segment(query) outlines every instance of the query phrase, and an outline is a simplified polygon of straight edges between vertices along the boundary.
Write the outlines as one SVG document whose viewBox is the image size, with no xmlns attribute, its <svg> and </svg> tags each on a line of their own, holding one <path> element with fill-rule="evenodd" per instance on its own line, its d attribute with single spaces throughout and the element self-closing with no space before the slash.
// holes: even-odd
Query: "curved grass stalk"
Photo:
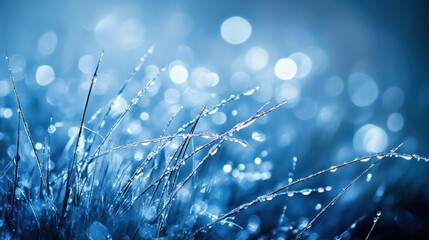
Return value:
<svg viewBox="0 0 429 240">
<path fill-rule="evenodd" d="M 155 80 L 159 77 L 160 73 L 160 71 L 155 77 L 148 81 L 148 82 L 145 87 L 138 92 L 136 97 L 133 98 L 130 103 L 127 107 L 124 112 L 122 112 L 118 119 L 117 119 L 113 125 L 109 130 L 103 139 L 103 140 L 98 146 L 93 155 L 97 155 L 101 150 L 101 149 L 104 145 L 111 135 L 121 123 L 125 116 L 131 109 L 134 105 L 138 103 L 139 100 L 148 89 L 148 88 L 154 84 Z"/>
<path fill-rule="evenodd" d="M 415 154 L 404 154 L 393 152 L 392 151 L 396 151 L 399 148 L 395 148 L 390 152 L 386 153 L 378 153 L 356 158 L 350 161 L 345 162 L 325 169 L 314 173 L 302 178 L 297 179 L 292 182 L 282 186 L 271 192 L 267 194 L 262 195 L 251 201 L 243 204 L 233 209 L 219 217 L 217 220 L 210 223 L 200 228 L 192 234 L 193 236 L 210 228 L 214 225 L 220 221 L 224 219 L 232 216 L 256 204 L 270 200 L 278 196 L 279 193 L 299 183 L 304 182 L 315 177 L 331 172 L 333 170 L 342 168 L 358 162 L 366 162 L 374 158 L 380 160 L 386 157 L 390 157 L 401 158 L 407 160 L 415 159 L 419 161 L 421 160 L 429 162 L 429 158 L 425 157 Z"/>
<path fill-rule="evenodd" d="M 211 149 L 209 151 L 185 180 L 187 182 L 196 172 L 208 158 L 216 153 L 218 149 L 225 140 L 224 136 L 230 136 L 234 133 L 248 127 L 259 118 L 264 116 L 286 104 L 289 100 L 286 100 L 279 103 L 264 111 L 261 111 L 266 104 L 261 108 L 253 115 L 246 120 L 239 123 L 234 126 L 228 131 L 220 135 L 220 138 L 212 140 L 205 144 L 198 147 L 192 152 L 184 157 L 177 165 L 171 168 L 164 171 L 159 178 L 149 185 L 141 192 L 135 197 L 131 201 L 125 209 L 120 215 L 124 213 L 139 199 L 151 188 L 157 184 L 161 181 L 172 172 L 178 170 L 179 166 L 185 164 L 187 160 L 208 147 L 220 139 L 220 142 L 218 143 Z M 180 185 L 171 196 L 174 196 L 184 185 Z M 167 201 L 171 203 L 171 200 Z M 129 186 L 126 187 L 129 188 Z"/>
<path fill-rule="evenodd" d="M 301 231 L 297 236 L 296 238 L 297 240 L 301 239 L 307 230 L 311 228 L 315 221 L 326 212 L 329 208 L 333 206 L 342 195 L 358 180 L 379 163 L 381 161 L 378 161 L 374 162 L 355 178 L 334 197 L 323 209 L 319 211 L 319 212 Z"/>
<path fill-rule="evenodd" d="M 154 46 L 151 46 L 147 51 L 139 60 L 131 73 L 128 77 L 127 79 L 118 91 L 113 99 L 115 99 L 109 104 L 108 108 L 101 119 L 100 123 L 95 131 L 97 133 L 99 133 L 101 129 L 104 125 L 104 123 L 109 115 L 111 111 L 113 106 L 114 100 L 118 99 L 122 94 L 125 89 L 128 85 L 134 78 L 135 76 L 140 70 L 142 66 L 147 58 L 149 54 L 153 53 Z M 90 121 L 94 121 L 97 116 L 101 113 L 101 109 L 95 113 L 93 116 Z M 89 152 L 92 146 L 91 144 L 86 151 Z"/>
<path fill-rule="evenodd" d="M 375 214 L 377 215 L 373 218 L 373 223 L 370 230 L 367 235 L 365 239 L 365 240 L 369 240 L 369 238 L 375 227 L 381 215 L 381 211 L 379 211 Z"/>
<path fill-rule="evenodd" d="M 43 170 L 42 164 L 39 157 L 37 153 L 37 148 L 36 150 L 35 145 L 28 126 L 28 122 L 26 121 L 24 113 L 20 99 L 18 93 L 15 82 L 10 63 L 8 54 L 6 51 L 6 60 L 9 73 L 9 76 L 12 83 L 14 93 L 18 107 L 18 111 L 22 118 L 24 129 L 25 132 L 27 136 L 33 151 L 34 151 L 37 166 L 39 171 L 40 177 L 44 187 L 47 188 L 47 183 L 44 175 Z"/>
</svg>

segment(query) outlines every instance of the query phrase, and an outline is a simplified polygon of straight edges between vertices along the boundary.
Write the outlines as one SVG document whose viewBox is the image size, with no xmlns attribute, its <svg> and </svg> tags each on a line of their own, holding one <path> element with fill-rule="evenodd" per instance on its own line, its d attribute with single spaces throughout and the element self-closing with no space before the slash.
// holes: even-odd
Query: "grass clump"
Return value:
<svg viewBox="0 0 429 240">
<path fill-rule="evenodd" d="M 271 237 L 294 238 L 298 239 L 317 236 L 312 228 L 327 211 L 358 181 L 386 158 L 414 159 L 428 161 L 428 159 L 415 154 L 398 153 L 399 147 L 385 153 L 379 153 L 356 158 L 294 180 L 292 171 L 287 182 L 249 201 L 242 201 L 237 207 L 231 207 L 227 200 L 219 198 L 214 188 L 227 188 L 227 184 L 222 185 L 222 178 L 214 168 L 219 158 L 221 147 L 229 143 L 244 149 L 249 144 L 236 136 L 238 132 L 246 129 L 259 119 L 284 106 L 288 100 L 270 106 L 266 104 L 253 114 L 221 133 L 202 132 L 198 130 L 200 120 L 213 114 L 225 106 L 254 93 L 258 88 L 251 89 L 229 97 L 211 107 L 203 107 L 194 118 L 188 121 L 176 130 L 171 130 L 172 123 L 181 110 L 173 114 L 158 137 L 131 142 L 118 141 L 115 132 L 124 121 L 126 116 L 155 82 L 162 71 L 148 81 L 106 130 L 114 101 L 87 118 L 92 90 L 97 80 L 103 53 L 101 53 L 90 83 L 77 133 L 66 146 L 61 156 L 53 161 L 65 163 L 62 169 L 51 170 L 51 156 L 52 132 L 48 127 L 42 150 L 37 148 L 28 124 L 7 55 L 6 59 L 17 105 L 18 112 L 15 153 L 1 171 L 2 184 L 1 199 L 3 203 L 1 234 L 7 238 L 27 238 L 36 236 L 49 239 L 142 239 L 157 238 L 180 239 L 228 237 L 247 238 L 256 232 L 250 223 L 244 228 L 234 218 L 250 208 L 282 197 L 305 196 L 313 192 L 323 194 L 333 189 L 329 186 L 312 188 L 292 189 L 296 185 L 307 182 L 323 175 L 357 164 L 366 164 L 363 170 L 345 185 L 326 205 L 318 207 L 318 213 L 313 217 L 294 224 L 285 222 L 283 212 L 280 222 L 271 233 Z M 25 149 L 25 156 L 35 164 L 21 168 L 21 123 L 30 147 Z M 133 71 L 113 98 L 119 98 L 142 66 L 147 54 L 137 64 Z M 144 148 L 149 153 L 145 156 L 139 156 L 139 161 L 130 160 L 124 152 Z M 376 215 L 366 237 L 370 237 L 382 212 Z M 210 209 L 209 202 L 218 202 L 219 209 Z M 338 237 L 345 238 L 346 232 Z M 214 171 L 207 176 L 206 171 Z"/>
</svg>

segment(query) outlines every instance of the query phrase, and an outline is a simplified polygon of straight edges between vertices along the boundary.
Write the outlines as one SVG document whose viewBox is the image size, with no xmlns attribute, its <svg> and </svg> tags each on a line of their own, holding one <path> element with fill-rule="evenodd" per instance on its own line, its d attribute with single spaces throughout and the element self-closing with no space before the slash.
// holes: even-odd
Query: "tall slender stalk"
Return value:
<svg viewBox="0 0 429 240">
<path fill-rule="evenodd" d="M 18 173 L 20 157 L 19 153 L 20 137 L 20 126 L 21 116 L 22 115 L 18 114 L 17 134 L 16 151 L 15 158 L 14 156 L 15 164 L 15 169 L 14 176 L 13 187 L 11 197 L 11 202 L 10 221 L 10 226 L 13 227 L 14 212 L 15 200 L 16 191 L 18 183 Z"/>
<path fill-rule="evenodd" d="M 66 187 L 62 210 L 62 220 L 63 222 L 66 212 L 70 195 L 73 176 L 77 159 L 78 151 L 80 140 L 80 138 L 84 128 L 84 123 L 89 101 L 95 81 L 96 83 L 98 70 L 103 57 L 104 51 L 101 52 L 97 65 L 92 78 L 89 90 L 87 96 L 83 112 L 77 137 L 72 161 L 68 171 Z"/>
</svg>

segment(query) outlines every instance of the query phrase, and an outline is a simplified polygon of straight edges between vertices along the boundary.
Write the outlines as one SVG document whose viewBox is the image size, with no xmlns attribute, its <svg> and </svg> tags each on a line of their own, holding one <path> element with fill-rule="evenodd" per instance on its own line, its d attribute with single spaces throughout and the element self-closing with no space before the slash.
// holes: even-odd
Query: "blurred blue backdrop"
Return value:
<svg viewBox="0 0 429 240">
<path fill-rule="evenodd" d="M 124 142 L 159 136 L 169 118 L 183 105 L 185 114 L 178 114 L 175 127 L 193 118 L 204 105 L 212 106 L 231 95 L 259 86 L 255 93 L 221 109 L 201 122 L 198 131 L 222 132 L 253 113 L 266 102 L 276 103 L 290 98 L 286 106 L 241 132 L 239 137 L 250 142 L 247 149 L 225 146 L 222 157 L 214 165 L 219 166 L 216 174 L 228 176 L 241 193 L 229 198 L 229 208 L 270 190 L 279 184 L 286 182 L 293 165 L 293 156 L 298 158 L 295 175 L 299 177 L 364 154 L 389 150 L 404 142 L 400 151 L 429 156 L 429 131 L 429 23 L 424 1 L 224 1 L 79 1 L 63 3 L 56 1 L 1 1 L 0 6 L 0 54 L 8 50 L 18 87 L 34 137 L 41 142 L 51 114 L 58 129 L 54 136 L 59 142 L 52 149 L 58 156 L 78 125 L 90 79 L 101 51 L 106 51 L 89 109 L 90 115 L 107 104 L 131 73 L 140 57 L 148 55 L 141 70 L 122 96 L 114 102 L 112 116 L 120 114 L 137 92 L 159 70 L 165 68 L 159 79 L 133 110 L 120 133 Z M 351 190 L 329 214 L 324 226 L 326 236 L 337 236 L 362 215 L 373 216 L 377 210 L 386 211 L 386 217 L 379 231 L 393 229 L 399 234 L 416 237 L 429 236 L 423 226 L 429 225 L 429 168 L 426 163 L 391 159 L 373 171 L 370 183 L 364 181 Z M 0 67 L 0 144 L 2 161 L 14 153 L 7 153 L 16 131 L 16 105 L 4 60 Z M 268 234 L 276 223 L 285 204 L 284 199 L 274 202 L 269 211 L 263 206 L 250 211 L 249 216 L 258 216 L 263 220 L 257 233 Z M 321 178 L 307 187 L 332 185 L 337 192 L 364 168 L 359 165 Z M 328 203 L 325 194 L 299 203 L 303 199 L 289 200 L 289 219 L 315 216 L 314 206 L 319 202 Z"/>
</svg>

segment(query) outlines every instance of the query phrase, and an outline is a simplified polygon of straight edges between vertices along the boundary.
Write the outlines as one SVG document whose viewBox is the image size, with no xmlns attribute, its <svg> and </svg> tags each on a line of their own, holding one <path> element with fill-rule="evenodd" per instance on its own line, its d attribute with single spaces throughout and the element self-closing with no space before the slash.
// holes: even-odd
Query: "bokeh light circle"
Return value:
<svg viewBox="0 0 429 240">
<path fill-rule="evenodd" d="M 229 43 L 234 45 L 241 44 L 248 40 L 252 32 L 252 28 L 249 22 L 245 19 L 241 17 L 235 16 L 230 18 L 229 18 L 224 21 L 221 26 L 221 35 L 224 40 Z"/>
<path fill-rule="evenodd" d="M 55 79 L 55 73 L 52 67 L 48 65 L 42 65 L 38 67 L 36 71 L 36 81 L 40 86 L 44 86 L 49 84 L 53 82 Z"/>
<path fill-rule="evenodd" d="M 181 84 L 185 83 L 187 81 L 188 77 L 189 74 L 187 69 L 184 66 L 180 65 L 176 65 L 171 68 L 169 76 L 170 76 L 170 78 L 174 83 Z"/>
<path fill-rule="evenodd" d="M 297 52 L 292 54 L 288 57 L 291 59 L 296 63 L 297 67 L 297 72 L 295 76 L 295 78 L 300 79 L 304 78 L 309 75 L 312 69 L 312 65 L 313 65 L 311 58 L 307 55 L 301 52 Z"/>
<path fill-rule="evenodd" d="M 360 151 L 371 153 L 375 153 L 384 151 L 388 144 L 388 137 L 385 131 L 381 128 L 375 125 L 371 124 L 367 124 L 362 127 L 354 134 L 353 143 L 355 150 Z"/>
<path fill-rule="evenodd" d="M 389 115 L 387 122 L 387 127 L 388 127 L 390 131 L 395 132 L 399 131 L 403 128 L 404 124 L 404 119 L 402 115 L 403 114 L 397 113 L 393 113 Z"/>
<path fill-rule="evenodd" d="M 292 59 L 288 58 L 281 58 L 283 59 L 279 59 L 275 65 L 274 70 L 275 75 L 280 79 L 283 80 L 290 80 L 296 76 L 298 69 L 297 65 Z"/>
<path fill-rule="evenodd" d="M 266 67 L 267 64 L 269 59 L 269 55 L 267 51 L 263 48 L 259 47 L 252 47 L 247 53 L 245 59 L 246 64 L 250 69 L 255 70 L 260 70 Z"/>
<path fill-rule="evenodd" d="M 377 85 L 371 77 L 364 73 L 359 72 L 355 72 L 350 75 L 348 83 L 348 92 L 350 99 L 355 106 L 361 107 L 365 107 L 370 105 L 377 99 L 379 91 Z"/>
</svg>

